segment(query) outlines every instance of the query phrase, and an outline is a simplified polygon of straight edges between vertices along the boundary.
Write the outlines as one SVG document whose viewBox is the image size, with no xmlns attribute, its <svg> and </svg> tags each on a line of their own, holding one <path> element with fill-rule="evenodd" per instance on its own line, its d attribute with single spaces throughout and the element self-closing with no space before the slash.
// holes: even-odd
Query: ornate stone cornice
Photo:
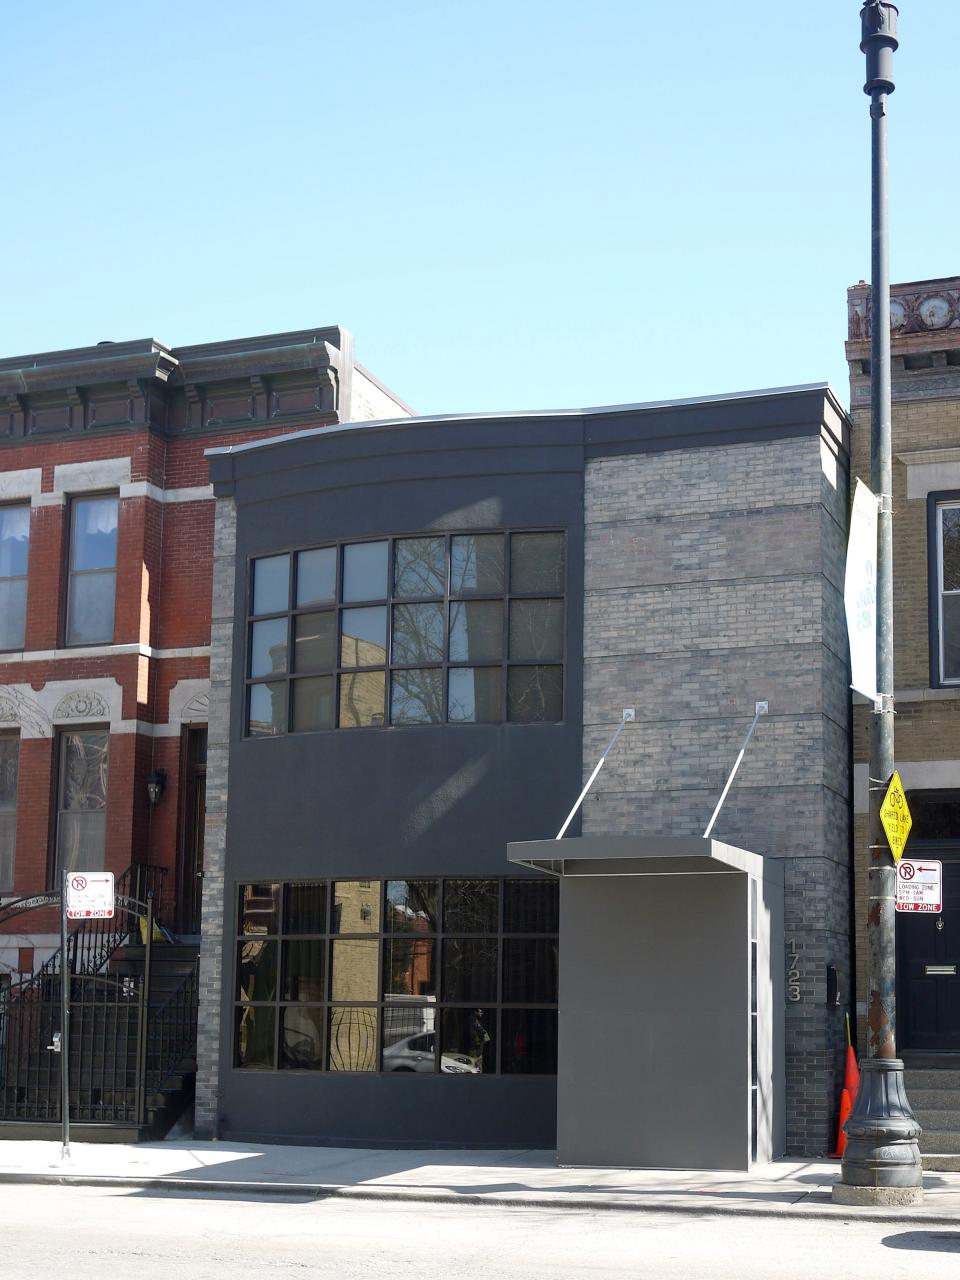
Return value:
<svg viewBox="0 0 960 1280">
<path fill-rule="evenodd" d="M 949 330 L 960 330 L 960 276 L 935 280 L 892 285 L 891 290 L 890 325 L 893 338 L 910 334 L 934 334 Z M 870 287 L 863 281 L 848 290 L 848 340 L 853 343 L 870 340 Z"/>
</svg>

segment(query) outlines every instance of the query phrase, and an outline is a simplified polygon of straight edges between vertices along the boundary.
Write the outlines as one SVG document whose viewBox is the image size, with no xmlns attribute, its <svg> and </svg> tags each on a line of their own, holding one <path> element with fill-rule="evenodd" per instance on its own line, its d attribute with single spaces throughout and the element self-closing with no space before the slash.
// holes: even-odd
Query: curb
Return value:
<svg viewBox="0 0 960 1280">
<path fill-rule="evenodd" d="M 503 1209 L 550 1209 L 706 1216 L 713 1215 L 776 1218 L 787 1217 L 816 1220 L 865 1221 L 896 1224 L 957 1227 L 960 1213 L 952 1215 L 906 1210 L 876 1209 L 813 1203 L 807 1198 L 820 1193 L 805 1191 L 797 1201 L 775 1205 L 728 1204 L 707 1200 L 685 1203 L 644 1200 L 618 1201 L 557 1193 L 551 1197 L 533 1195 L 510 1198 L 498 1195 L 377 1186 L 350 1187 L 334 1184 L 197 1180 L 174 1177 L 144 1177 L 59 1173 L 17 1173 L 0 1171 L 0 1185 L 47 1185 L 88 1187 L 123 1190 L 263 1197 L 292 1196 L 317 1200 L 334 1199 L 487 1206 Z"/>
</svg>

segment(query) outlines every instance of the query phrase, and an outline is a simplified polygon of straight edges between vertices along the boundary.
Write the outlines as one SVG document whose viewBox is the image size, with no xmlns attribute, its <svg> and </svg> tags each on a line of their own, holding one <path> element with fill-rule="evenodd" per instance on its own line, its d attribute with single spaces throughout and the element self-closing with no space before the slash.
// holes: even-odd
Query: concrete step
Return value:
<svg viewBox="0 0 960 1280">
<path fill-rule="evenodd" d="M 908 1099 L 914 1111 L 960 1110 L 960 1090 L 956 1091 L 945 1089 L 908 1089 Z"/>
<path fill-rule="evenodd" d="M 917 1119 L 925 1132 L 932 1131 L 946 1131 L 960 1134 L 960 1110 L 935 1109 L 921 1108 L 911 1099 L 912 1108 Z"/>
<path fill-rule="evenodd" d="M 948 1090 L 953 1089 L 960 1092 L 960 1070 L 952 1069 L 928 1068 L 905 1068 L 904 1077 L 909 1097 L 912 1089 L 933 1089 Z"/>
<path fill-rule="evenodd" d="M 919 1142 L 919 1146 L 922 1154 L 951 1154 L 960 1152 L 960 1132 L 952 1130 L 928 1130 L 924 1129 Z"/>
<path fill-rule="evenodd" d="M 921 1153 L 922 1159 L 922 1166 L 925 1172 L 960 1172 L 960 1154 L 935 1154 Z"/>
<path fill-rule="evenodd" d="M 70 1139 L 79 1142 L 94 1142 L 131 1144 L 148 1140 L 153 1136 L 148 1128 L 124 1123 L 110 1124 L 106 1123 L 96 1124 L 70 1121 Z M 59 1120 L 15 1120 L 0 1122 L 0 1140 L 25 1141 L 60 1141 L 62 1130 Z"/>
</svg>

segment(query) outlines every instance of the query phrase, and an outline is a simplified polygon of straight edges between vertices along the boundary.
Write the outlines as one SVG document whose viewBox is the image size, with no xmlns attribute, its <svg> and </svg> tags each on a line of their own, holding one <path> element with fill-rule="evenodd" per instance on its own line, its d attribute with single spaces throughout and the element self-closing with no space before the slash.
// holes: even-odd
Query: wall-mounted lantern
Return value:
<svg viewBox="0 0 960 1280">
<path fill-rule="evenodd" d="M 155 806 L 159 801 L 165 789 L 166 783 L 166 771 L 163 769 L 155 769 L 147 776 L 146 783 L 148 798 L 151 806 Z"/>
</svg>

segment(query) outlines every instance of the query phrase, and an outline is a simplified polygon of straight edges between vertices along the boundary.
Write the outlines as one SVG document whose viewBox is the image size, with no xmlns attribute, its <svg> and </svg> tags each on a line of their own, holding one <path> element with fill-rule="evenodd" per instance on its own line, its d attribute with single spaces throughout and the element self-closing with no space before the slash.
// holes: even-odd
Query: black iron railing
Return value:
<svg viewBox="0 0 960 1280">
<path fill-rule="evenodd" d="M 167 1077 L 195 1054 L 198 987 L 196 964 L 161 1005 L 150 1008 L 153 905 L 160 902 L 164 871 L 160 868 L 136 863 L 117 879 L 118 912 L 112 921 L 83 921 L 67 942 L 67 979 L 70 985 L 70 1116 L 78 1122 L 144 1124 L 147 1100 L 161 1089 Z M 60 1054 L 53 1049 L 61 1024 L 60 989 L 63 956 L 58 950 L 29 980 L 0 992 L 0 1120 L 58 1120 L 60 1116 Z M 136 938 L 141 917 L 145 925 L 145 958 L 143 972 L 118 974 L 107 971 L 110 960 L 132 934 Z M 145 918 L 139 915 L 138 903 L 146 908 Z"/>
<path fill-rule="evenodd" d="M 112 919 L 85 921 L 70 937 L 67 944 L 70 955 L 70 971 L 75 974 L 92 974 L 101 972 L 111 957 L 138 927 L 138 916 L 122 905 L 125 899 L 146 905 L 148 897 L 152 897 L 154 921 L 158 920 L 165 869 L 148 864 L 133 864 L 116 880 L 116 894 L 120 907 Z"/>
<path fill-rule="evenodd" d="M 197 960 L 178 988 L 173 991 L 162 1005 L 148 1011 L 145 1044 L 145 1067 L 143 1072 L 145 1101 L 153 1097 L 162 1087 L 167 1079 L 196 1054 L 199 983 L 198 978 L 199 960 Z"/>
</svg>

